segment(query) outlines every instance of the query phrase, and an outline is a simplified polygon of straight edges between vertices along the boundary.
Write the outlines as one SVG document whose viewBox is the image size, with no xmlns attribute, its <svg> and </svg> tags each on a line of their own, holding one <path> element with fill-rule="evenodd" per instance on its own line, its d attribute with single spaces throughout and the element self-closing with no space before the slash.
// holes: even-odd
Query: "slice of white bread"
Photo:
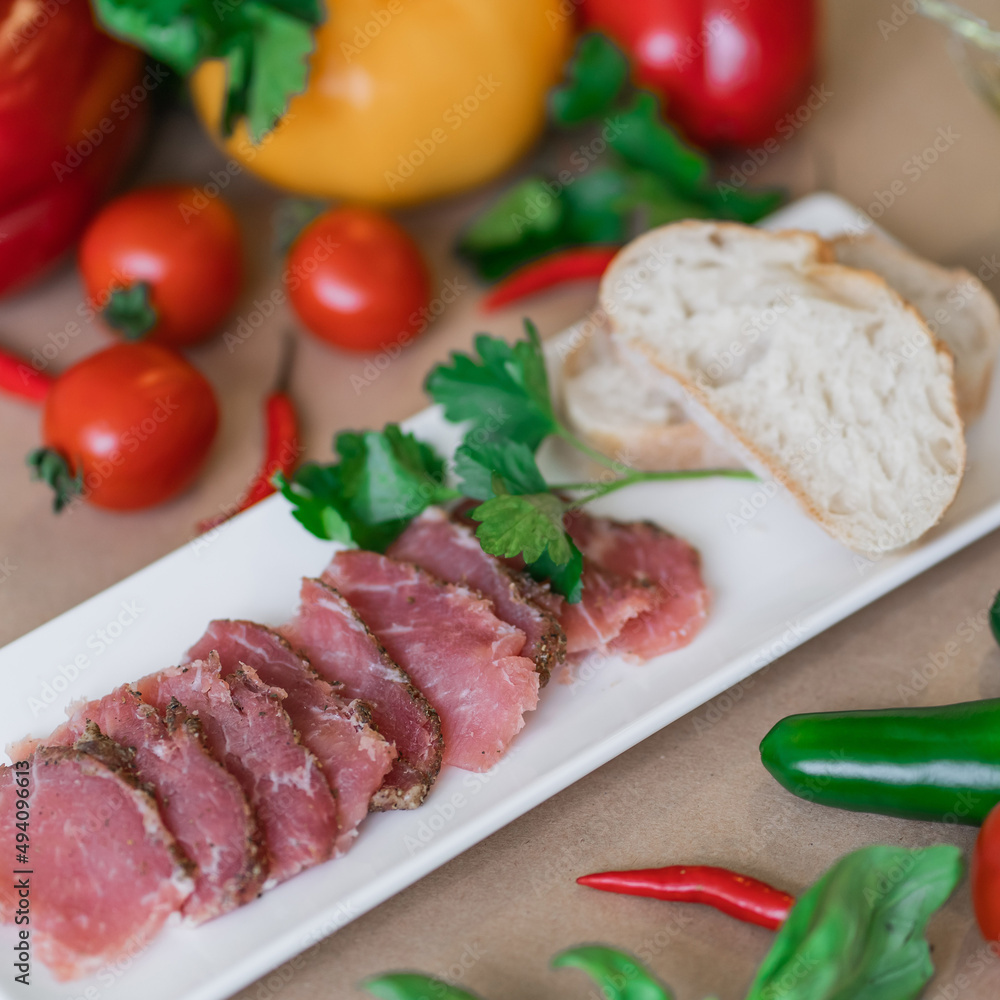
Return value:
<svg viewBox="0 0 1000 1000">
<path fill-rule="evenodd" d="M 960 413 L 966 424 L 976 419 L 985 405 L 994 361 L 1000 342 L 1000 307 L 979 279 L 963 268 L 947 269 L 918 256 L 876 233 L 868 233 L 859 237 L 841 237 L 833 242 L 837 261 L 856 268 L 869 270 L 883 277 L 901 296 L 918 310 L 929 327 L 954 355 L 956 392 Z"/>
<path fill-rule="evenodd" d="M 590 446 L 624 465 L 643 470 L 729 468 L 741 466 L 740 460 L 728 449 L 708 436 L 700 426 L 691 420 L 681 404 L 670 398 L 670 389 L 648 364 L 631 369 L 613 346 L 600 316 L 545 342 L 554 399 L 562 417 Z"/>
<path fill-rule="evenodd" d="M 939 520 L 956 494 L 964 470 L 965 444 L 955 399 L 951 355 L 933 336 L 917 313 L 877 275 L 832 263 L 832 247 L 814 234 L 802 232 L 771 233 L 733 223 L 688 221 L 655 229 L 623 248 L 601 280 L 600 300 L 614 341 L 621 352 L 660 371 L 672 389 L 672 397 L 711 437 L 723 439 L 751 470 L 784 486 L 832 536 L 860 552 L 884 552 L 912 542 Z"/>
</svg>

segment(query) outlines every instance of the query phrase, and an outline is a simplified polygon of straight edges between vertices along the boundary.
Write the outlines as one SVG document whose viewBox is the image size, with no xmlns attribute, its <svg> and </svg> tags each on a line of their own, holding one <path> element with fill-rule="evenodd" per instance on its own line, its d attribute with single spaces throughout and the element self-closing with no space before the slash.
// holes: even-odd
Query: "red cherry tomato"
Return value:
<svg viewBox="0 0 1000 1000">
<path fill-rule="evenodd" d="M 757 144 L 787 128 L 789 135 L 801 123 L 785 118 L 804 99 L 814 70 L 817 14 L 813 0 L 583 0 L 583 26 L 602 30 L 624 47 L 632 59 L 639 82 L 657 92 L 665 100 L 668 114 L 694 142 L 708 146 Z"/>
<path fill-rule="evenodd" d="M 292 306 L 306 327 L 318 337 L 338 347 L 359 351 L 375 351 L 389 344 L 405 344 L 426 326 L 430 296 L 430 274 L 417 246 L 407 233 L 387 216 L 369 209 L 350 207 L 328 211 L 305 228 L 292 247 L 287 260 L 286 282 Z"/>
<path fill-rule="evenodd" d="M 116 344 L 73 365 L 57 378 L 45 400 L 43 428 L 46 446 L 64 458 L 72 476 L 82 477 L 82 497 L 97 506 L 119 510 L 139 509 L 163 502 L 186 489 L 202 466 L 217 431 L 218 409 L 212 386 L 197 370 L 175 352 L 155 344 Z"/>
<path fill-rule="evenodd" d="M 128 339 L 145 339 L 175 347 L 190 345 L 215 334 L 234 306 L 244 276 L 239 229 L 234 213 L 220 197 L 209 198 L 197 188 L 178 185 L 133 190 L 105 206 L 87 229 L 81 245 L 79 260 L 91 305 Z M 145 310 L 141 295 L 135 295 L 141 282 L 145 285 L 152 311 Z"/>
<path fill-rule="evenodd" d="M 970 874 L 973 904 L 978 924 L 984 938 L 995 941 L 1000 940 L 1000 805 L 989 813 L 980 830 L 974 850 Z"/>
</svg>

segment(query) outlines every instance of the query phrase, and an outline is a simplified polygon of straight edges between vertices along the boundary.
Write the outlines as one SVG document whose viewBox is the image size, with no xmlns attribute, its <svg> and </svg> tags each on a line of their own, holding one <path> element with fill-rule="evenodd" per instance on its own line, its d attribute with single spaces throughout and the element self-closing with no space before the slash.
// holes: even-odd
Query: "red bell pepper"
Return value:
<svg viewBox="0 0 1000 1000">
<path fill-rule="evenodd" d="M 145 55 L 108 37 L 96 28 L 88 0 L 0 0 L 0 34 L 6 55 L 0 60 L 0 234 L 0 294 L 33 278 L 73 245 L 89 218 L 134 151 L 149 114 L 149 94 L 163 77 L 161 71 L 144 71 Z"/>
</svg>

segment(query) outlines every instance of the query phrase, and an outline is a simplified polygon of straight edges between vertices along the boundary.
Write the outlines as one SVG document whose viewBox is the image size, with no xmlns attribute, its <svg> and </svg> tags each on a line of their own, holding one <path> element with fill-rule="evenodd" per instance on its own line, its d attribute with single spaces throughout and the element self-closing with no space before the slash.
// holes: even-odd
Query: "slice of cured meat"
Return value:
<svg viewBox="0 0 1000 1000">
<path fill-rule="evenodd" d="M 399 562 L 373 552 L 350 550 L 336 554 L 322 577 L 351 603 L 392 657 L 402 666 L 441 716 L 445 744 L 443 761 L 472 771 L 486 771 L 503 754 L 513 737 L 524 726 L 524 713 L 537 707 L 539 678 L 531 660 L 519 654 L 525 643 L 525 633 L 496 617 L 491 603 L 467 588 L 443 582 L 413 564 Z"/>
<path fill-rule="evenodd" d="M 567 653 L 574 661 L 590 653 L 606 653 L 628 622 L 650 610 L 655 605 L 655 597 L 649 585 L 608 570 L 585 556 L 582 577 L 582 590 L 580 602 L 570 603 L 547 587 L 533 598 L 556 616 L 567 635 Z"/>
<path fill-rule="evenodd" d="M 613 651 L 645 659 L 685 646 L 698 634 L 707 617 L 711 596 L 702 579 L 698 552 L 685 541 L 648 522 L 623 523 L 578 512 L 567 520 L 567 530 L 587 558 L 608 571 L 650 586 L 654 600 L 652 606 L 625 622 L 619 633 L 609 644 Z"/>
<path fill-rule="evenodd" d="M 14 861 L 17 833 L 27 831 L 26 874 L 8 873 L 0 882 L 0 914 L 5 923 L 14 923 L 19 906 L 27 905 L 34 953 L 61 982 L 98 972 L 105 964 L 131 958 L 151 941 L 171 914 L 180 908 L 193 890 L 190 867 L 163 821 L 152 794 L 133 776 L 130 753 L 94 730 L 71 747 L 40 747 L 28 761 L 28 771 L 0 767 L 0 836 Z M 19 830 L 18 784 L 26 773 L 28 794 L 25 826 Z M 27 894 L 25 905 L 20 902 L 22 888 Z"/>
<path fill-rule="evenodd" d="M 531 600 L 556 617 L 566 636 L 566 655 L 577 663 L 588 654 L 609 652 L 611 644 L 628 621 L 651 609 L 655 603 L 655 596 L 649 583 L 616 572 L 595 562 L 584 553 L 580 601 L 571 604 L 547 585 L 530 580 L 524 585 L 524 592 Z M 476 501 L 465 501 L 457 508 L 455 516 L 474 530 L 478 523 L 470 518 L 471 511 L 478 505 Z M 523 570 L 523 560 L 518 556 L 502 561 L 514 570 Z"/>
<path fill-rule="evenodd" d="M 469 523 L 450 516 L 439 507 L 430 507 L 412 521 L 400 537 L 391 545 L 386 554 L 396 560 L 416 564 L 443 581 L 468 586 L 492 601 L 497 617 L 523 631 L 527 639 L 520 655 L 533 659 L 542 684 L 546 683 L 551 670 L 566 657 L 566 636 L 555 615 L 541 607 L 529 595 L 536 592 L 531 579 L 483 550 Z"/>
<path fill-rule="evenodd" d="M 299 741 L 282 703 L 285 693 L 262 682 L 250 666 L 222 678 L 219 659 L 213 653 L 206 659 L 167 669 L 141 679 L 137 685 L 140 694 L 173 724 L 194 715 L 200 722 L 208 750 L 238 780 L 257 817 L 265 842 L 268 860 L 266 889 L 307 868 L 331 857 L 338 832 L 336 802 L 316 758 Z"/>
<path fill-rule="evenodd" d="M 188 661 L 206 658 L 213 650 L 219 655 L 224 675 L 238 670 L 241 663 L 251 666 L 264 683 L 284 690 L 287 696 L 282 704 L 303 743 L 315 756 L 336 796 L 339 825 L 337 851 L 342 854 L 357 835 L 357 828 L 367 814 L 372 797 L 380 787 L 396 756 L 396 750 L 370 724 L 370 708 L 361 701 L 346 702 L 335 687 L 319 676 L 306 659 L 295 652 L 287 641 L 275 631 L 251 621 L 212 621 L 205 634 L 186 654 Z"/>
<path fill-rule="evenodd" d="M 184 905 L 183 915 L 199 924 L 256 897 L 264 881 L 264 856 L 256 820 L 236 779 L 211 756 L 203 745 L 199 722 L 193 717 L 169 728 L 152 706 L 142 701 L 138 693 L 125 684 L 103 698 L 77 706 L 68 721 L 58 728 L 45 743 L 51 746 L 69 746 L 82 737 L 91 723 L 111 740 L 131 750 L 136 777 L 151 788 L 166 825 L 190 860 L 196 864 L 195 889 Z"/>
<path fill-rule="evenodd" d="M 370 706 L 374 723 L 381 734 L 395 745 L 398 756 L 382 787 L 372 800 L 372 807 L 378 809 L 414 808 L 422 802 L 440 769 L 443 747 L 439 716 L 412 683 L 406 673 L 391 659 L 347 601 L 331 587 L 316 579 L 303 579 L 300 608 L 294 621 L 282 630 L 294 647 L 303 651 L 317 671 L 330 683 L 341 685 L 345 696 L 362 700 Z"/>
</svg>

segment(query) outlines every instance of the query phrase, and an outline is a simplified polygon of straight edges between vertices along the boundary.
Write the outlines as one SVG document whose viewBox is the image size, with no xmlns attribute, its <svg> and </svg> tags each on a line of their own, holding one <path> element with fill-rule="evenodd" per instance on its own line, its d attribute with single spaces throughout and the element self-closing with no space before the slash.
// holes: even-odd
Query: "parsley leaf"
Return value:
<svg viewBox="0 0 1000 1000">
<path fill-rule="evenodd" d="M 495 442 L 473 443 L 467 441 L 456 452 L 455 469 L 463 493 L 471 498 L 489 502 L 512 495 L 522 498 L 533 508 L 525 513 L 524 504 L 484 504 L 475 510 L 487 510 L 486 538 L 504 537 L 512 521 L 521 520 L 521 530 L 525 528 L 524 517 L 532 519 L 548 538 L 554 538 L 557 531 L 563 540 L 547 541 L 539 556 L 532 558 L 529 551 L 522 551 L 526 570 L 537 580 L 550 583 L 554 591 L 563 595 L 571 603 L 578 603 L 582 596 L 583 556 L 563 527 L 563 516 L 568 506 L 556 495 L 548 492 L 548 486 L 537 465 L 532 449 L 521 442 Z M 476 534 L 486 551 L 494 553 L 484 538 L 482 524 Z M 540 509 L 549 523 L 538 522 L 536 512 Z M 470 516 L 479 520 L 474 510 Z"/>
<path fill-rule="evenodd" d="M 571 538 L 567 534 L 567 540 L 570 551 L 570 558 L 565 564 L 557 564 L 547 550 L 536 560 L 527 564 L 525 568 L 533 578 L 541 582 L 549 582 L 554 591 L 564 596 L 568 603 L 579 603 L 582 598 L 583 555 Z"/>
<path fill-rule="evenodd" d="M 619 116 L 620 128 L 609 141 L 612 146 L 631 167 L 652 171 L 666 182 L 674 186 L 680 194 L 695 195 L 703 189 L 710 177 L 711 165 L 706 156 L 684 142 L 673 128 L 661 121 L 659 101 L 652 93 L 640 91 L 635 94 L 631 103 Z"/>
<path fill-rule="evenodd" d="M 724 218 L 751 224 L 777 208 L 785 196 L 775 189 L 749 190 L 716 179 L 710 157 L 689 144 L 663 119 L 658 98 L 641 88 L 627 93 L 627 62 L 611 41 L 596 33 L 583 36 L 566 71 L 567 83 L 551 92 L 550 116 L 557 125 L 568 127 L 602 117 L 599 135 L 581 143 L 568 159 L 568 167 L 548 176 L 535 176 L 518 182 L 475 220 L 459 238 L 457 249 L 484 279 L 493 280 L 543 255 L 585 243 L 623 243 L 646 228 L 685 218 Z"/>
<path fill-rule="evenodd" d="M 547 490 L 548 486 L 537 466 L 533 451 L 522 442 L 492 442 L 474 443 L 466 442 L 456 450 L 455 471 L 460 480 L 460 488 L 465 495 L 473 499 L 487 500 L 497 495 L 494 490 L 495 477 L 499 477 L 504 492 L 519 494 L 541 493 Z"/>
<path fill-rule="evenodd" d="M 341 460 L 335 464 L 304 463 L 290 482 L 280 475 L 275 480 L 282 493 L 293 505 L 293 515 L 307 530 L 321 538 L 338 541 L 377 551 L 384 551 L 403 530 L 412 518 L 428 506 L 457 498 L 460 494 L 444 482 L 445 463 L 430 446 L 390 423 L 382 432 L 341 432 L 337 436 L 334 447 Z"/>
<path fill-rule="evenodd" d="M 453 422 L 470 422 L 477 439 L 522 442 L 533 450 L 550 434 L 560 429 L 553 409 L 540 339 L 534 325 L 525 320 L 527 338 L 511 345 L 500 339 L 484 334 L 477 335 L 474 346 L 477 357 L 455 352 L 450 365 L 437 365 L 430 373 L 424 385 L 428 394 L 443 407 L 447 419 Z"/>
<path fill-rule="evenodd" d="M 554 494 L 546 492 L 527 495 L 504 494 L 493 497 L 471 511 L 470 516 L 481 524 L 475 533 L 485 552 L 503 557 L 522 555 L 527 563 L 532 563 L 546 553 L 556 565 L 568 564 L 572 555 L 562 521 L 566 505 Z"/>
<path fill-rule="evenodd" d="M 567 69 L 568 83 L 550 93 L 550 116 L 556 125 L 567 127 L 600 117 L 610 111 L 629 77 L 629 62 L 623 52 L 604 35 L 594 32 L 583 36 L 579 41 L 576 52 Z"/>
<path fill-rule="evenodd" d="M 286 110 L 289 98 L 305 88 L 308 71 L 307 58 L 313 50 L 313 31 L 324 18 L 320 0 L 93 0 L 94 11 L 105 30 L 135 45 L 182 74 L 189 74 L 203 61 L 220 57 L 226 63 L 226 96 L 222 123 L 224 134 L 230 134 L 237 120 L 245 117 L 252 142 L 259 142 Z"/>
</svg>

